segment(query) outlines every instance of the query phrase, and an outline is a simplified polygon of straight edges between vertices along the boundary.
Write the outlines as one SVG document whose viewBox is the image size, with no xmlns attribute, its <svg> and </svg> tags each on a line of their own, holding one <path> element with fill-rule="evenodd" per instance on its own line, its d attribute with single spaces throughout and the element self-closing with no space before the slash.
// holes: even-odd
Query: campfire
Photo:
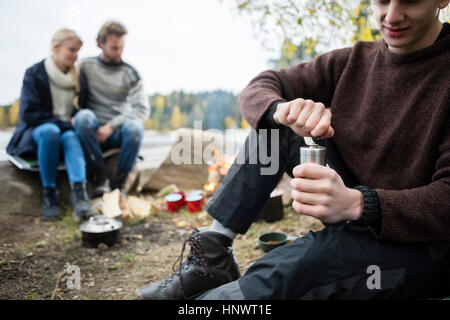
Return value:
<svg viewBox="0 0 450 320">
<path fill-rule="evenodd" d="M 220 184 L 216 182 L 210 182 L 207 184 L 205 184 L 203 188 L 205 192 L 208 197 L 212 196 Z"/>
<path fill-rule="evenodd" d="M 207 196 L 212 196 L 222 182 L 223 178 L 227 173 L 235 159 L 236 155 L 217 154 L 215 150 L 216 157 L 215 162 L 209 165 L 208 170 L 208 183 L 204 185 L 203 189 L 206 193 Z"/>
</svg>

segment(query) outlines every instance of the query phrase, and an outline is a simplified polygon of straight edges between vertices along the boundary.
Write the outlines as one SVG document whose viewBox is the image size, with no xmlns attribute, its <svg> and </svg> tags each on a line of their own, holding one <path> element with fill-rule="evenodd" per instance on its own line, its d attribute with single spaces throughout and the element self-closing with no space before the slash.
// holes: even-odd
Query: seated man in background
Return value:
<svg viewBox="0 0 450 320">
<path fill-rule="evenodd" d="M 450 25 L 439 21 L 439 11 L 448 6 L 450 0 L 387 1 L 373 0 L 374 11 L 383 39 L 375 42 L 357 42 L 353 47 L 336 50 L 318 57 L 314 61 L 279 70 L 269 70 L 256 77 L 240 94 L 238 106 L 252 128 L 279 129 L 279 171 L 274 175 L 261 175 L 262 164 L 234 164 L 208 205 L 207 211 L 215 219 L 210 229 L 202 232 L 194 231 L 187 240 L 192 247 L 187 260 L 166 279 L 151 283 L 137 290 L 136 294 L 139 299 L 187 299 L 199 296 L 203 299 L 383 299 L 434 297 L 450 294 L 450 71 L 449 64 L 450 42 Z M 290 244 L 274 249 L 252 265 L 241 278 L 231 248 L 234 237 L 247 231 L 285 171 L 292 177 L 293 208 L 296 212 L 316 217 L 327 225 L 322 231 L 309 233 Z M 321 137 L 320 143 L 328 147 L 328 167 L 310 163 L 299 165 L 299 149 L 303 144 L 303 137 Z M 256 153 L 260 147 L 270 150 L 271 139 L 262 139 L 254 146 L 247 139 L 245 148 L 240 152 Z M 369 282 L 372 270 L 379 270 L 379 281 Z"/>
<path fill-rule="evenodd" d="M 122 61 L 125 36 L 128 32 L 123 25 L 114 21 L 108 21 L 102 26 L 97 38 L 97 44 L 102 50 L 101 56 L 83 59 L 79 66 L 82 73 L 86 76 L 89 87 L 87 101 L 87 109 L 82 110 L 75 116 L 75 130 L 81 141 L 84 149 L 89 175 L 94 186 L 92 197 L 97 197 L 116 188 L 120 189 L 121 195 L 125 197 L 125 182 L 135 163 L 141 145 L 145 122 L 150 114 L 149 102 L 144 90 L 143 82 L 136 70 L 128 64 Z M 116 174 L 111 187 L 105 175 L 105 166 L 101 151 L 113 148 L 121 148 L 120 158 Z"/>
</svg>

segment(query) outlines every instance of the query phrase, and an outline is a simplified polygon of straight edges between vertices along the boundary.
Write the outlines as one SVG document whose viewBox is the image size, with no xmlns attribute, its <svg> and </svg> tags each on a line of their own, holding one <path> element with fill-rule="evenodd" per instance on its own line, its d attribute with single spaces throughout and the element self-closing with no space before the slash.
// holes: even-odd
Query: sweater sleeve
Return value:
<svg viewBox="0 0 450 320">
<path fill-rule="evenodd" d="M 132 109 L 131 113 L 123 113 L 111 119 L 108 123 L 115 129 L 119 127 L 128 119 L 132 119 L 139 120 L 145 122 L 149 118 L 150 114 L 150 107 L 148 99 L 145 93 L 142 79 L 136 75 L 136 78 L 132 79 L 128 89 L 128 93 L 127 100 L 131 105 Z"/>
<path fill-rule="evenodd" d="M 404 190 L 391 190 L 373 189 L 378 193 L 381 211 L 381 232 L 374 232 L 379 238 L 389 240 L 405 242 L 411 242 L 428 241 L 450 239 L 450 129 L 448 120 L 442 141 L 439 146 L 435 165 L 435 169 L 431 182 L 427 185 L 415 188 Z"/>
<path fill-rule="evenodd" d="M 310 99 L 316 102 L 323 102 L 325 106 L 329 106 L 334 92 L 335 86 L 339 79 L 347 63 L 352 48 L 346 48 L 333 51 L 329 53 L 319 56 L 311 62 L 301 63 L 292 67 L 275 70 L 264 71 L 251 81 L 241 93 L 237 103 L 241 113 L 251 126 L 256 129 L 263 116 L 273 103 L 293 100 L 297 98 Z"/>
</svg>

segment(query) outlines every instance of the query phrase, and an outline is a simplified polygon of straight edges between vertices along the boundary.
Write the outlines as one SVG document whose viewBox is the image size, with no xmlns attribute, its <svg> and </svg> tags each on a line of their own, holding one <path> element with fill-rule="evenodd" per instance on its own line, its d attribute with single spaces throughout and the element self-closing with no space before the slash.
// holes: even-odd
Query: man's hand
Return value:
<svg viewBox="0 0 450 320">
<path fill-rule="evenodd" d="M 291 180 L 293 202 L 292 207 L 296 212 L 315 217 L 326 223 L 335 223 L 340 221 L 353 220 L 358 220 L 362 213 L 364 202 L 362 193 L 355 189 L 346 188 L 340 176 L 331 168 L 312 163 L 297 165 L 293 170 L 293 174 L 295 178 Z"/>
<path fill-rule="evenodd" d="M 289 127 L 298 135 L 303 137 L 326 138 L 331 138 L 334 134 L 334 130 L 331 126 L 331 112 L 321 103 L 316 103 L 311 100 L 305 100 L 300 98 L 287 102 L 279 103 L 273 117 L 276 124 L 281 124 Z"/>
<path fill-rule="evenodd" d="M 105 142 L 108 138 L 114 131 L 114 129 L 108 124 L 106 124 L 101 127 L 97 129 L 97 138 L 98 140 L 101 144 Z"/>
</svg>

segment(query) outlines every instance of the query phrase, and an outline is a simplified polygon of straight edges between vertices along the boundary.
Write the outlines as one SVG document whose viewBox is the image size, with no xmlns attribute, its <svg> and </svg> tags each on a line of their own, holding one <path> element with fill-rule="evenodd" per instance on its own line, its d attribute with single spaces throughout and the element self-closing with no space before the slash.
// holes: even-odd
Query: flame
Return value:
<svg viewBox="0 0 450 320">
<path fill-rule="evenodd" d="M 215 163 L 210 164 L 208 168 L 208 184 L 205 184 L 203 189 L 205 190 L 208 195 L 212 195 L 216 190 L 220 184 L 220 182 L 222 179 L 228 172 L 237 155 L 218 154 L 217 150 L 214 149 L 215 159 Z"/>
<path fill-rule="evenodd" d="M 204 189 L 207 195 L 208 196 L 212 195 L 217 189 L 219 185 L 219 183 L 217 182 L 211 182 L 209 183 L 204 185 L 203 189 Z"/>
<path fill-rule="evenodd" d="M 208 168 L 208 172 L 218 172 L 218 168 L 217 164 L 211 164 Z"/>
<path fill-rule="evenodd" d="M 216 160 L 215 167 L 218 168 L 218 172 L 223 176 L 225 176 L 228 172 L 237 155 L 230 156 L 225 154 L 221 155 L 216 156 Z"/>
</svg>

